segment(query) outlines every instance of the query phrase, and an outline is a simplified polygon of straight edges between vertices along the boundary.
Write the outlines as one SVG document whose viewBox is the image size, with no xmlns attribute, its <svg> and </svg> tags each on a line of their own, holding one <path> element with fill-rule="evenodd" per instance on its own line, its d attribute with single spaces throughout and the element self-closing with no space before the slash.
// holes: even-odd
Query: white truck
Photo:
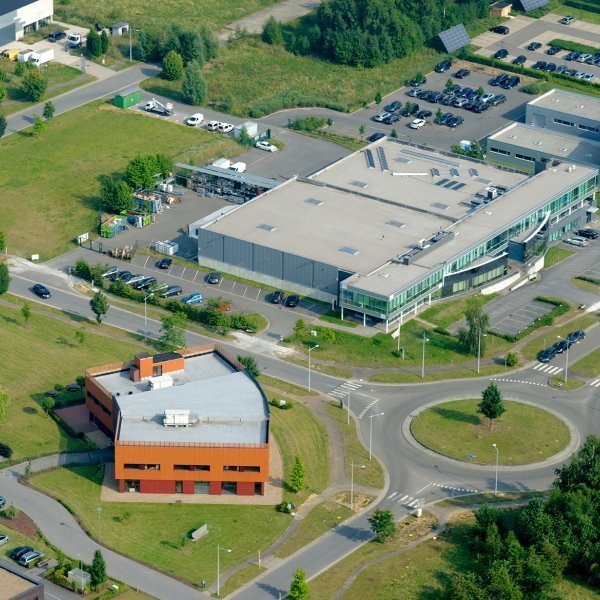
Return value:
<svg viewBox="0 0 600 600">
<path fill-rule="evenodd" d="M 17 61 L 20 62 L 26 63 L 30 60 L 28 59 L 36 52 L 32 49 L 24 49 L 19 52 L 17 56 Z"/>
<path fill-rule="evenodd" d="M 29 61 L 39 67 L 40 66 L 54 59 L 54 48 L 46 48 L 32 53 L 29 58 Z"/>
<path fill-rule="evenodd" d="M 148 112 L 154 112 L 163 116 L 171 116 L 173 113 L 173 104 L 168 101 L 165 105 L 154 98 L 151 100 L 144 105 L 144 110 Z"/>
<path fill-rule="evenodd" d="M 83 44 L 82 36 L 79 34 L 75 33 L 71 33 L 70 35 L 69 33 L 67 40 L 67 44 L 69 48 L 81 48 Z"/>
</svg>

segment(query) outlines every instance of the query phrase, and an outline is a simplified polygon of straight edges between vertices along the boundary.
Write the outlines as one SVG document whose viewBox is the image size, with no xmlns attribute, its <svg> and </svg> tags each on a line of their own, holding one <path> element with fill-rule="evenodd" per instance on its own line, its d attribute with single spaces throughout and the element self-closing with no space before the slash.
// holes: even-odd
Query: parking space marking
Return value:
<svg viewBox="0 0 600 600">
<path fill-rule="evenodd" d="M 237 282 L 235 281 L 233 281 L 233 285 L 232 286 L 231 291 L 232 293 L 234 289 Z"/>
<path fill-rule="evenodd" d="M 589 383 L 590 386 L 595 387 L 600 387 L 600 379 L 595 379 Z"/>
<path fill-rule="evenodd" d="M 262 291 L 262 288 L 259 288 L 256 296 L 256 300 L 258 300 L 260 295 Z"/>
<path fill-rule="evenodd" d="M 196 272 L 192 281 L 192 283 L 195 283 L 197 275 L 201 272 L 196 270 Z"/>
<path fill-rule="evenodd" d="M 149 260 L 150 260 L 150 256 L 147 256 L 146 261 L 144 263 L 143 268 L 146 268 L 146 266 Z"/>
</svg>

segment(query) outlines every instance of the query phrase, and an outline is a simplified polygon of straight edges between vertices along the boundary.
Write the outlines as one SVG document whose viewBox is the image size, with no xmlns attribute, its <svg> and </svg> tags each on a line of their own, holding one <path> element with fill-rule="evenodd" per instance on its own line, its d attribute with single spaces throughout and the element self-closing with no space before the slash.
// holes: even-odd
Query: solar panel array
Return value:
<svg viewBox="0 0 600 600">
<path fill-rule="evenodd" d="M 365 151 L 365 155 L 368 167 L 369 168 L 375 168 L 375 164 L 373 154 L 371 150 L 370 149 L 366 149 Z"/>
<path fill-rule="evenodd" d="M 381 169 L 385 171 L 389 169 L 387 159 L 384 148 L 378 145 L 377 150 L 378 156 L 381 167 Z"/>
<path fill-rule="evenodd" d="M 536 9 L 548 4 L 549 0 L 520 0 L 520 1 L 525 12 L 529 12 Z"/>
<path fill-rule="evenodd" d="M 463 24 L 460 24 L 439 33 L 439 37 L 445 47 L 447 52 L 451 53 L 470 44 L 470 38 Z"/>
</svg>

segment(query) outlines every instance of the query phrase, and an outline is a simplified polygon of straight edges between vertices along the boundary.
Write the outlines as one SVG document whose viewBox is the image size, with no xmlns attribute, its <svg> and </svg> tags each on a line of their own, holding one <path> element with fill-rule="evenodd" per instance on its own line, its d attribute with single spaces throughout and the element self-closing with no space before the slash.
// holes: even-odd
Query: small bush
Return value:
<svg viewBox="0 0 600 600">
<path fill-rule="evenodd" d="M 513 367 L 519 364 L 519 358 L 517 353 L 515 352 L 508 352 L 508 353 L 506 357 L 506 365 L 509 367 Z"/>
<path fill-rule="evenodd" d="M 0 456 L 10 459 L 11 458 L 13 453 L 12 449 L 8 444 L 4 443 L 0 443 Z"/>
<path fill-rule="evenodd" d="M 442 327 L 441 327 L 438 326 L 433 329 L 434 332 L 439 334 L 445 336 L 451 337 L 452 335 L 448 330 Z"/>
<path fill-rule="evenodd" d="M 535 82 L 532 82 L 527 85 L 523 88 L 523 92 L 524 92 L 531 95 L 538 95 L 542 92 L 542 88 L 540 84 Z"/>
<path fill-rule="evenodd" d="M 292 121 L 290 125 L 290 128 L 297 131 L 303 131 L 314 132 L 328 124 L 328 120 L 323 118 L 315 117 L 308 117 L 304 118 L 297 118 Z"/>
</svg>

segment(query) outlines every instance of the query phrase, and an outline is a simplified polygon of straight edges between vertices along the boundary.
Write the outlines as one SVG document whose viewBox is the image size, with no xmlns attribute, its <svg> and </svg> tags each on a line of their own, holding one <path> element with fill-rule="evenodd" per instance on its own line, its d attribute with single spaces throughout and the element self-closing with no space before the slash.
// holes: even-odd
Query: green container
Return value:
<svg viewBox="0 0 600 600">
<path fill-rule="evenodd" d="M 120 108 L 125 109 L 129 108 L 141 102 L 141 91 L 138 89 L 129 89 L 115 96 L 114 101 L 114 105 Z"/>
</svg>

